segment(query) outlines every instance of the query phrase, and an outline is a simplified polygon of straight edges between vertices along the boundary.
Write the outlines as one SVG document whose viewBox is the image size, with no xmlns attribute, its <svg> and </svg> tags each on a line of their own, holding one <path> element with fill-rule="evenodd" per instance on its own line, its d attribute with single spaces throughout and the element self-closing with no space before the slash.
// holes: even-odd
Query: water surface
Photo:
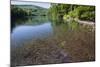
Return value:
<svg viewBox="0 0 100 67">
<path fill-rule="evenodd" d="M 74 62 L 89 61 L 93 61 L 95 58 L 95 32 L 92 28 L 92 27 L 87 25 L 76 23 L 78 22 L 64 22 L 61 20 L 57 20 L 53 21 L 49 20 L 46 16 L 31 16 L 33 17 L 28 17 L 26 18 L 13 20 L 11 23 L 11 54 L 11 62 L 16 65 L 21 65 L 38 64 L 46 64 L 57 63 Z"/>
</svg>

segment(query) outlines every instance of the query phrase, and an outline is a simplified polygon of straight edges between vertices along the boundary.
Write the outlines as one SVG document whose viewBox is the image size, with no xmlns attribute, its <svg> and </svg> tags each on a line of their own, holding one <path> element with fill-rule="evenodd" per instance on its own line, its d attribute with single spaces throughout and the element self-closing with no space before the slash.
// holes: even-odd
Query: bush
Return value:
<svg viewBox="0 0 100 67">
<path fill-rule="evenodd" d="M 14 18 L 20 18 L 28 15 L 28 12 L 20 8 L 13 6 L 11 6 L 11 17 Z"/>
<path fill-rule="evenodd" d="M 82 20 L 87 20 L 94 21 L 95 19 L 95 13 L 91 12 L 86 12 L 84 13 L 80 16 L 81 21 Z"/>
<path fill-rule="evenodd" d="M 83 20 L 94 21 L 95 19 L 95 8 L 90 6 L 81 6 L 76 9 L 78 12 L 79 19 Z"/>
<path fill-rule="evenodd" d="M 76 8 L 68 13 L 69 16 L 73 18 L 77 18 L 81 20 L 83 20 L 94 21 L 95 19 L 95 8 L 90 6 L 80 6 Z"/>
</svg>

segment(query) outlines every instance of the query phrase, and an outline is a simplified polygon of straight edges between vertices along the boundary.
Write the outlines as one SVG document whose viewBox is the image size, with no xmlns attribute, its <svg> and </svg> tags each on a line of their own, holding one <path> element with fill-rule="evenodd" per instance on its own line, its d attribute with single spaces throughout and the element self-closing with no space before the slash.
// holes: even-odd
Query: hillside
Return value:
<svg viewBox="0 0 100 67">
<path fill-rule="evenodd" d="M 43 16 L 47 14 L 47 9 L 45 8 L 33 5 L 11 5 L 12 7 L 16 7 L 20 9 L 22 9 L 26 11 L 31 13 L 33 17 L 34 16 L 41 15 L 39 16 L 43 15 Z"/>
</svg>

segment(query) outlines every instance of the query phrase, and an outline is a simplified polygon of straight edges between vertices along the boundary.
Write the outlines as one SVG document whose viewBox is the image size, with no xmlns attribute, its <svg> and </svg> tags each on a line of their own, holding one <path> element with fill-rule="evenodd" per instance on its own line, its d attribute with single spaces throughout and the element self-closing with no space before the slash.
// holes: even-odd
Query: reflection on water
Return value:
<svg viewBox="0 0 100 67">
<path fill-rule="evenodd" d="M 19 18 L 14 19 L 13 17 L 11 20 L 11 32 L 13 28 L 20 25 L 27 25 L 25 24 L 30 25 L 32 24 L 33 25 L 38 25 L 48 22 L 48 20 L 47 16 L 41 16 L 43 17 L 37 16 L 30 16 L 32 17 Z"/>
<path fill-rule="evenodd" d="M 16 65 L 21 65 L 38 64 L 43 64 L 54 63 L 71 62 L 88 61 L 94 60 L 95 58 L 95 37 L 94 33 L 95 35 L 94 29 L 92 32 L 92 28 L 91 26 L 81 25 L 79 23 L 75 22 L 68 22 L 64 23 L 64 22 L 60 20 L 54 21 L 50 21 L 45 17 L 31 17 L 24 19 L 20 19 L 13 21 L 11 27 L 12 25 L 11 40 L 11 50 L 11 62 Z"/>
<path fill-rule="evenodd" d="M 31 40 L 43 39 L 48 37 L 52 35 L 53 32 L 52 29 L 51 23 L 45 23 L 43 24 L 34 26 L 30 25 L 24 25 L 16 27 L 13 31 L 11 37 L 12 35 L 12 40 L 15 40 L 12 42 L 20 43 L 21 42 L 25 42 Z"/>
<path fill-rule="evenodd" d="M 12 31 L 11 37 L 13 44 L 17 43 L 16 47 L 17 46 L 19 46 L 25 42 L 27 42 L 33 40 L 42 39 L 47 38 L 51 36 L 52 36 L 53 32 L 52 27 L 50 22 L 46 22 L 48 21 L 44 18 L 40 18 L 38 17 L 39 20 L 37 21 L 37 19 L 35 19 L 34 17 L 27 20 L 28 21 L 23 21 L 22 24 L 16 24 L 19 22 L 13 22 L 16 23 L 15 26 Z M 35 23 L 37 22 L 37 24 Z"/>
<path fill-rule="evenodd" d="M 44 16 L 40 17 L 42 16 L 31 16 L 33 17 L 28 17 L 20 19 L 15 19 L 17 20 L 12 19 L 13 21 L 12 20 L 12 25 L 10 26 L 12 26 L 11 30 L 12 28 L 11 34 L 12 32 L 11 37 L 12 41 L 12 45 L 14 46 L 17 45 L 15 46 L 20 46 L 25 43 L 27 42 L 28 43 L 29 41 L 36 40 L 44 40 L 44 38 L 48 38 L 52 36 L 56 36 L 54 35 L 57 34 L 57 38 L 59 33 L 62 37 L 63 36 L 67 35 L 67 33 L 73 31 L 73 30 L 77 30 L 79 26 L 78 23 L 72 22 L 68 23 L 64 23 L 64 22 L 60 20 L 54 21 L 50 21 L 49 22 L 48 17 Z M 56 34 L 53 34 L 54 33 Z M 66 35 L 63 35 L 64 34 Z"/>
</svg>

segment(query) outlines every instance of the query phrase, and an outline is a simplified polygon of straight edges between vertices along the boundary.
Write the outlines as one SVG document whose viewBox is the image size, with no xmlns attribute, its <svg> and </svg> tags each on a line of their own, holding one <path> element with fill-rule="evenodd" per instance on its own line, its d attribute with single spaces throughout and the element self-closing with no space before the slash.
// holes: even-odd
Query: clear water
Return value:
<svg viewBox="0 0 100 67">
<path fill-rule="evenodd" d="M 22 19 L 17 19 L 12 21 L 11 24 L 11 58 L 11 62 L 16 65 L 20 65 L 37 64 L 41 64 L 56 63 L 71 62 L 88 61 L 94 60 L 95 58 L 95 32 L 92 28 L 92 27 L 87 25 L 76 23 L 78 22 L 64 22 L 61 20 L 54 21 L 50 21 L 46 16 L 32 16 L 34 17 L 30 17 Z M 33 57 L 36 56 L 37 56 L 37 58 Z M 37 52 L 34 52 L 35 51 Z M 40 55 L 37 55 L 38 54 Z M 42 59 L 39 59 L 40 58 Z M 45 62 L 42 62 L 43 61 Z"/>
</svg>

